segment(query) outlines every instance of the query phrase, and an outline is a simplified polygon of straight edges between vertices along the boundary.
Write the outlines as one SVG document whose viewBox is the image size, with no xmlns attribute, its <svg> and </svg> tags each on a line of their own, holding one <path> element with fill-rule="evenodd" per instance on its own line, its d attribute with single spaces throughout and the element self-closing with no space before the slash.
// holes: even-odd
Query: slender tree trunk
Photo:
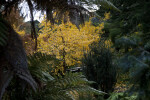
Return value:
<svg viewBox="0 0 150 100">
<path fill-rule="evenodd" d="M 37 37 L 35 29 L 35 26 L 33 14 L 33 5 L 31 1 L 29 0 L 27 0 L 27 4 L 28 3 L 31 16 L 31 28 L 32 26 L 31 31 L 31 36 L 35 41 L 35 52 L 37 49 Z"/>
<path fill-rule="evenodd" d="M 62 40 L 64 47 L 62 51 L 63 60 L 63 64 L 64 74 L 66 71 L 66 59 L 65 61 L 66 57 L 65 59 L 66 55 L 65 48 L 65 41 L 63 36 L 62 35 Z"/>
<path fill-rule="evenodd" d="M 66 62 L 65 57 L 66 53 L 65 52 L 65 48 L 63 48 L 63 64 L 64 74 L 66 71 Z"/>
</svg>

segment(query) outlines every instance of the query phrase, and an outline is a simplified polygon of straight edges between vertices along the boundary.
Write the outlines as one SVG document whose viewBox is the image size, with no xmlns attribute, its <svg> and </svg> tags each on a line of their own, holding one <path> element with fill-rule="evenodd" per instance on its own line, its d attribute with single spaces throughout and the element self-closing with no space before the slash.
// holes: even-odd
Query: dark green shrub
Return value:
<svg viewBox="0 0 150 100">
<path fill-rule="evenodd" d="M 90 45 L 90 49 L 92 49 L 90 51 L 84 54 L 84 59 L 83 57 L 82 61 L 84 68 L 84 72 L 88 80 L 93 81 L 97 82 L 93 86 L 94 88 L 99 89 L 100 89 L 105 92 L 111 92 L 113 91 L 116 80 L 116 70 L 114 64 L 113 66 L 112 58 L 112 54 L 109 47 L 105 45 L 105 40 L 101 40 L 97 43 L 92 43 L 94 44 Z"/>
</svg>

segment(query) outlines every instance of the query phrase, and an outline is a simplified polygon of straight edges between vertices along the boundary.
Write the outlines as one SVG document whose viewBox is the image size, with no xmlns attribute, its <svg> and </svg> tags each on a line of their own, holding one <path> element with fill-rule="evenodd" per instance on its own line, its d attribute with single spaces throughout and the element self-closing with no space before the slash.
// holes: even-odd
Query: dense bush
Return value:
<svg viewBox="0 0 150 100">
<path fill-rule="evenodd" d="M 112 58 L 112 54 L 109 47 L 106 45 L 104 40 L 101 40 L 97 43 L 93 43 L 90 47 L 91 50 L 88 52 L 84 54 L 84 57 L 82 61 L 83 63 L 84 68 L 84 72 L 88 80 L 95 81 L 96 83 L 93 87 L 97 89 L 101 89 L 103 91 L 108 92 L 112 92 L 114 90 L 114 86 L 116 81 L 116 69 L 114 65 L 113 66 Z"/>
</svg>

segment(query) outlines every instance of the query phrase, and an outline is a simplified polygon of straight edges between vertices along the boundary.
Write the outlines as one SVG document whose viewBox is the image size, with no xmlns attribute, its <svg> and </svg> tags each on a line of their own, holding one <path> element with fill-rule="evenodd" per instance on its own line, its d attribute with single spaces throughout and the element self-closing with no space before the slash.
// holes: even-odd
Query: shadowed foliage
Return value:
<svg viewBox="0 0 150 100">
<path fill-rule="evenodd" d="M 115 5 L 123 12 L 121 13 L 111 12 L 112 16 L 112 18 L 106 23 L 105 24 L 105 30 L 109 35 L 109 37 L 112 41 L 115 48 L 118 56 L 116 57 L 118 66 L 129 73 L 130 81 L 132 85 L 132 87 L 128 93 L 133 94 L 134 92 L 138 94 L 136 100 L 149 100 L 150 98 L 149 94 L 150 92 L 150 84 L 149 86 L 150 78 L 150 39 L 149 41 L 150 35 L 150 24 L 149 26 L 150 21 L 149 17 L 150 13 L 150 1 L 148 0 L 121 0 L 112 0 Z M 101 14 L 100 11 L 99 9 L 99 13 Z"/>
<path fill-rule="evenodd" d="M 111 52 L 109 48 L 110 47 L 106 47 L 108 46 L 106 45 L 104 40 L 100 40 L 99 43 L 92 43 L 94 44 L 90 45 L 90 49 L 91 49 L 89 52 L 85 53 L 85 54 L 82 61 L 84 66 L 84 70 L 83 68 L 85 74 L 87 78 L 88 79 L 92 81 L 95 81 L 96 83 L 96 84 L 92 86 L 97 89 L 101 89 L 103 91 L 108 93 L 113 91 L 115 83 L 116 83 L 116 69 L 112 61 L 112 57 L 113 57 Z"/>
</svg>

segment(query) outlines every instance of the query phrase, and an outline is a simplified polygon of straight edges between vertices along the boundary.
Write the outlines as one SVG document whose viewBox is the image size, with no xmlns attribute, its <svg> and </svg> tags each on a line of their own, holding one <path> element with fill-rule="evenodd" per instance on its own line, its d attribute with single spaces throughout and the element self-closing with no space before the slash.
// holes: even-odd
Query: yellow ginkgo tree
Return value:
<svg viewBox="0 0 150 100">
<path fill-rule="evenodd" d="M 58 24 L 51 25 L 50 22 L 46 22 L 46 19 L 42 21 L 40 27 L 41 27 L 40 34 L 38 38 L 38 51 L 49 54 L 56 55 L 57 58 L 62 60 L 62 64 L 61 69 L 64 73 L 65 72 L 67 67 L 70 66 L 77 64 L 75 63 L 80 63 L 80 58 L 82 57 L 83 53 L 83 51 L 88 49 L 88 45 L 95 41 L 98 41 L 99 37 L 100 39 L 100 34 L 98 33 L 103 33 L 102 30 L 104 26 L 104 23 L 99 24 L 99 26 L 93 26 L 90 22 L 86 21 L 84 26 L 80 28 L 80 30 L 74 25 L 70 22 Z"/>
</svg>

